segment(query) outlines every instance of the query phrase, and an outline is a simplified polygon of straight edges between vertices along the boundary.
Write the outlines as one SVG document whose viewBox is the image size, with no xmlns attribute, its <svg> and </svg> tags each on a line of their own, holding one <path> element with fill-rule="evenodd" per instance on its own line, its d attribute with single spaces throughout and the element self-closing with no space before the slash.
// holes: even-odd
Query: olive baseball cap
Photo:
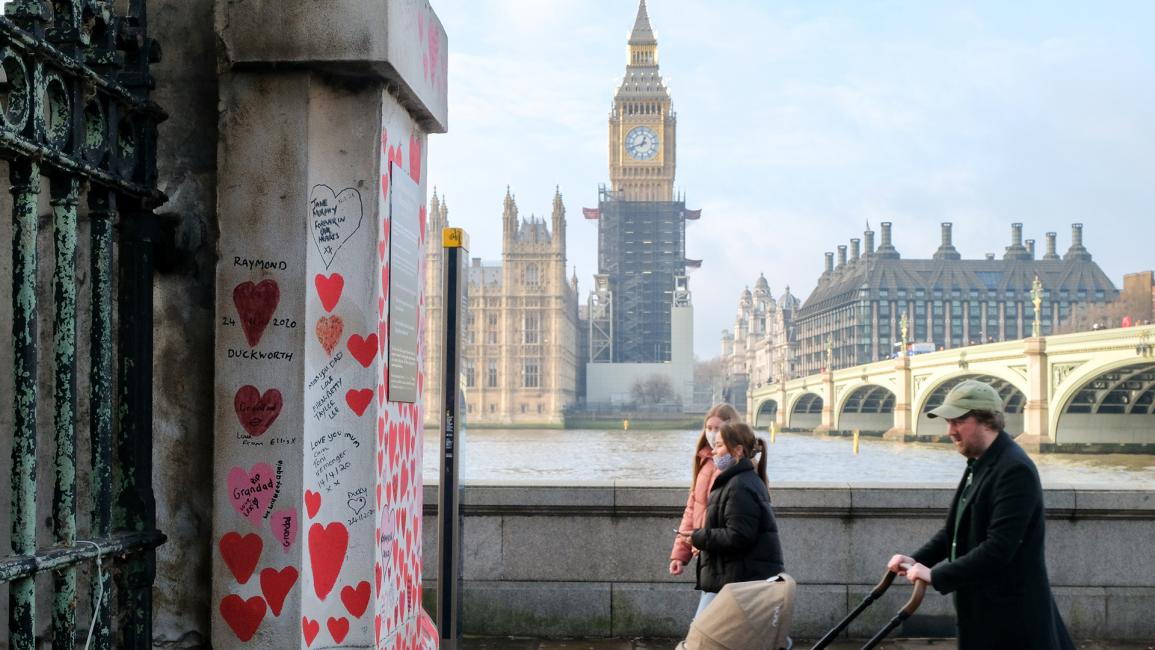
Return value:
<svg viewBox="0 0 1155 650">
<path fill-rule="evenodd" d="M 1003 412 L 1004 405 L 996 390 L 989 384 L 974 380 L 967 380 L 958 384 L 949 391 L 941 405 L 928 412 L 928 417 L 952 419 L 961 417 L 972 410 L 981 410 L 995 412 Z"/>
</svg>

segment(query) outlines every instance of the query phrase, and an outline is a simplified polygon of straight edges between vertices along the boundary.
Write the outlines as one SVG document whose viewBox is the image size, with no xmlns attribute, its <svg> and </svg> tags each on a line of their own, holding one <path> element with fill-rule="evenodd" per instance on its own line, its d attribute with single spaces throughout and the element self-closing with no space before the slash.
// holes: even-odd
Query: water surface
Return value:
<svg viewBox="0 0 1155 650">
<path fill-rule="evenodd" d="M 647 431 L 480 429 L 465 432 L 461 470 L 464 481 L 524 482 L 528 481 L 571 482 L 633 480 L 678 483 L 689 481 L 690 454 L 699 431 Z M 966 462 L 952 447 L 943 444 L 899 443 L 864 437 L 856 457 L 850 438 L 829 438 L 795 434 L 779 434 L 769 447 L 768 474 L 772 482 L 886 483 L 925 482 L 954 486 L 963 471 Z M 1155 489 L 1155 455 L 1034 454 L 1044 486 L 1071 485 L 1123 489 Z M 427 482 L 437 482 L 439 455 L 437 435 L 429 435 L 424 448 L 424 474 Z"/>
</svg>

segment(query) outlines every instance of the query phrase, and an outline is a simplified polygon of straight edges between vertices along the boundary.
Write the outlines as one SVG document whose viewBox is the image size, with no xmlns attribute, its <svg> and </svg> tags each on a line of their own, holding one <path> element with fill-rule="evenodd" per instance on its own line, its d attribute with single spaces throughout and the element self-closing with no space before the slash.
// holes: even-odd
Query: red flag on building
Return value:
<svg viewBox="0 0 1155 650">
<path fill-rule="evenodd" d="M 598 209 L 592 208 L 586 208 L 582 207 L 582 212 L 585 219 L 592 220 L 598 220 L 600 217 L 600 213 Z"/>
<path fill-rule="evenodd" d="M 690 220 L 696 220 L 700 219 L 702 210 L 700 208 L 695 210 L 684 210 L 684 215 L 685 219 Z"/>
</svg>

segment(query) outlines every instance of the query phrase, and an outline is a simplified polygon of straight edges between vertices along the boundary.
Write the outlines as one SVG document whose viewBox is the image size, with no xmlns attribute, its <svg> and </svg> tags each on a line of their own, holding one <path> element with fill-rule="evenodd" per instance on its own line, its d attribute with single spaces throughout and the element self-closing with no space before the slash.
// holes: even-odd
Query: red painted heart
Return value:
<svg viewBox="0 0 1155 650">
<path fill-rule="evenodd" d="M 347 347 L 352 355 L 363 367 L 368 368 L 377 354 L 378 342 L 378 338 L 376 333 L 370 333 L 367 337 L 363 338 L 358 334 L 354 334 L 350 336 L 347 342 Z"/>
<path fill-rule="evenodd" d="M 324 309 L 328 312 L 332 312 L 340 300 L 344 286 L 344 279 L 342 275 L 338 273 L 334 273 L 328 276 L 321 274 L 317 274 L 314 279 L 315 287 Z"/>
<path fill-rule="evenodd" d="M 260 536 L 256 534 L 250 534 L 243 536 L 236 532 L 229 532 L 222 536 L 218 545 L 222 557 L 226 565 L 240 584 L 246 584 L 259 562 L 263 547 L 263 542 Z"/>
<path fill-rule="evenodd" d="M 311 518 L 315 517 L 321 505 L 321 495 L 318 493 L 310 490 L 306 490 L 304 496 L 308 517 Z"/>
<path fill-rule="evenodd" d="M 343 642 L 349 630 L 350 625 L 348 619 L 341 617 L 337 618 L 331 617 L 327 619 L 327 627 L 334 641 L 339 644 Z"/>
<path fill-rule="evenodd" d="M 311 645 L 319 633 L 320 629 L 320 621 L 312 620 L 306 617 L 302 617 L 302 630 L 305 642 L 307 647 L 311 647 Z"/>
<path fill-rule="evenodd" d="M 333 588 L 343 565 L 348 547 L 348 531 L 344 524 L 336 521 L 326 526 L 316 523 L 310 527 L 308 538 L 310 559 L 313 573 L 315 591 L 319 599 L 324 600 Z"/>
<path fill-rule="evenodd" d="M 254 636 L 266 613 L 266 602 L 260 597 L 255 597 L 245 600 L 239 596 L 230 594 L 220 601 L 219 610 L 222 617 L 236 635 L 241 642 L 247 642 Z"/>
<path fill-rule="evenodd" d="M 298 578 L 298 570 L 290 565 L 279 571 L 272 568 L 263 569 L 259 575 L 262 592 L 274 616 L 279 616 L 286 598 Z"/>
<path fill-rule="evenodd" d="M 255 347 L 259 342 L 279 302 L 280 294 L 278 284 L 273 280 L 267 279 L 255 285 L 247 281 L 237 285 L 234 289 L 233 296 L 234 304 L 237 310 L 246 339 L 250 347 Z"/>
<path fill-rule="evenodd" d="M 241 425 L 249 435 L 255 437 L 264 434 L 280 414 L 283 404 L 282 393 L 276 389 L 269 389 L 262 395 L 257 387 L 250 385 L 245 385 L 238 390 L 234 398 L 234 408 Z"/>
<path fill-rule="evenodd" d="M 346 392 L 346 401 L 348 405 L 354 412 L 358 416 L 362 416 L 371 402 L 373 397 L 373 391 L 370 389 L 362 389 L 358 390 L 352 389 Z"/>
<path fill-rule="evenodd" d="M 369 603 L 370 593 L 370 583 L 367 581 L 361 581 L 356 587 L 348 586 L 343 587 L 341 594 L 341 600 L 350 614 L 355 618 L 360 618 L 366 611 Z"/>
</svg>

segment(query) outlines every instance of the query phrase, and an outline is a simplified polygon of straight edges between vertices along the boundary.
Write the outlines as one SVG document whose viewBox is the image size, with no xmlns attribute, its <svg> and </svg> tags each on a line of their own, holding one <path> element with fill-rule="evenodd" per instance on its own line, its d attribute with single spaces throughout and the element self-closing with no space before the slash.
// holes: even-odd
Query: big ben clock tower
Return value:
<svg viewBox="0 0 1155 650">
<path fill-rule="evenodd" d="M 593 402 L 616 400 L 615 387 L 644 379 L 630 373 L 666 372 L 683 403 L 689 403 L 692 386 L 684 383 L 692 376 L 692 307 L 685 269 L 700 262 L 686 260 L 686 219 L 698 219 L 700 211 L 686 210 L 684 199 L 674 192 L 676 149 L 676 120 L 670 96 L 658 68 L 658 45 L 650 24 L 645 0 L 640 0 L 629 42 L 625 76 L 614 93 L 608 128 L 610 186 L 601 188 L 597 210 L 586 210 L 587 218 L 598 219 L 598 269 L 589 305 L 589 364 L 587 368 L 587 399 Z"/>
<path fill-rule="evenodd" d="M 628 58 L 625 76 L 614 97 L 609 123 L 609 165 L 612 189 L 624 201 L 672 201 L 676 156 L 676 118 L 669 93 L 661 77 L 658 64 L 658 46 L 649 21 L 645 0 L 641 0 L 633 29 L 628 42 Z"/>
</svg>

